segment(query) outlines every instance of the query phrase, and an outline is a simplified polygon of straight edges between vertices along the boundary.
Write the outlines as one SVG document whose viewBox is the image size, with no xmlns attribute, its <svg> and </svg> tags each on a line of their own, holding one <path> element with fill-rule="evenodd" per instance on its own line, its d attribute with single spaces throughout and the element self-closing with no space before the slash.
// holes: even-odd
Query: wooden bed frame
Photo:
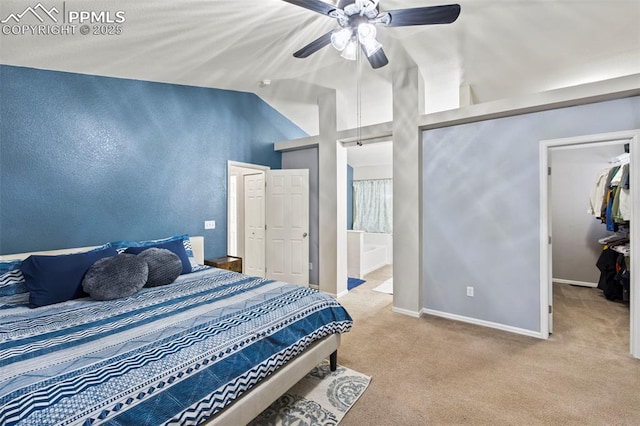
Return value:
<svg viewBox="0 0 640 426">
<path fill-rule="evenodd" d="M 316 366 L 329 357 L 331 370 L 335 371 L 337 364 L 337 350 L 340 344 L 340 334 L 333 334 L 315 342 L 302 353 L 293 359 L 270 376 L 255 386 L 231 404 L 203 424 L 210 425 L 239 425 L 248 423 L 294 385 Z M 22 260 L 33 254 L 42 255 L 56 255 L 76 253 L 90 250 L 99 246 L 86 247 L 0 255 L 0 260 L 4 261 L 11 260 Z M 198 264 L 204 264 L 204 236 L 190 236 L 195 259 Z"/>
</svg>

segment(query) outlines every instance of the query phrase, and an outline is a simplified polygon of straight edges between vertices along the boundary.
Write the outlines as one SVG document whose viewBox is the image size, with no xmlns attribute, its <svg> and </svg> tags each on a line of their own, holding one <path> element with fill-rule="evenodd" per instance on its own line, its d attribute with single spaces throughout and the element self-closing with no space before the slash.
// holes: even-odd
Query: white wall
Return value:
<svg viewBox="0 0 640 426">
<path fill-rule="evenodd" d="M 393 280 L 394 284 L 393 311 L 419 317 L 422 305 L 421 266 L 421 245 L 420 231 L 421 227 L 422 195 L 421 144 L 420 136 L 416 129 L 419 124 L 420 104 L 419 88 L 422 79 L 417 68 L 393 71 L 393 163 L 393 226 L 394 240 L 393 244 L 394 260 Z"/>
<path fill-rule="evenodd" d="M 608 160 L 624 152 L 623 144 L 622 145 L 573 148 L 556 148 L 551 150 L 551 164 L 552 170 L 551 183 L 553 278 L 576 284 L 596 286 L 600 273 L 596 266 L 597 259 L 602 251 L 602 246 L 596 241 L 609 233 L 602 222 L 586 212 L 598 173 L 603 169 L 611 167 Z"/>
<path fill-rule="evenodd" d="M 320 132 L 318 139 L 318 153 L 319 175 L 318 183 L 319 203 L 322 207 L 319 211 L 319 256 L 321 260 L 319 268 L 319 290 L 334 295 L 338 297 L 347 293 L 347 278 L 346 205 L 347 159 L 346 148 L 338 142 L 337 130 L 336 91 L 328 91 L 318 97 Z"/>
<path fill-rule="evenodd" d="M 393 179 L 393 167 L 392 163 L 387 165 L 383 165 L 363 166 L 353 167 L 353 180 L 364 180 L 387 179 Z"/>
</svg>

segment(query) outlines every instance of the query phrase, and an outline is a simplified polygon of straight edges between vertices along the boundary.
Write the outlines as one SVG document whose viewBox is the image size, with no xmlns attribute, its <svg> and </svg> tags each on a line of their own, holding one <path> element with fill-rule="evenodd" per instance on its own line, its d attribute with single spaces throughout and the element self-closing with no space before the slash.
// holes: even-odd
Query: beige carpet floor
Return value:
<svg viewBox="0 0 640 426">
<path fill-rule="evenodd" d="M 355 319 L 354 330 L 344 335 L 338 355 L 338 363 L 373 377 L 369 388 L 341 422 L 341 426 L 382 425 L 441 425 L 446 424 L 501 425 L 640 425 L 640 361 L 629 356 L 629 308 L 621 303 L 607 301 L 600 290 L 554 284 L 555 332 L 548 341 L 430 316 L 418 319 L 391 312 L 392 296 L 371 290 L 391 276 L 391 267 L 385 267 L 365 277 L 367 282 L 339 299 Z"/>
</svg>

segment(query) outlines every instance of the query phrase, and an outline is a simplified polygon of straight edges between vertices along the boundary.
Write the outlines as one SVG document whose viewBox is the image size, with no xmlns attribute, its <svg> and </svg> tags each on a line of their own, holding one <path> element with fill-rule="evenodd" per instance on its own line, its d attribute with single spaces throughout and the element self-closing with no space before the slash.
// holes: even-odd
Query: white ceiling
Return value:
<svg viewBox="0 0 640 426">
<path fill-rule="evenodd" d="M 43 6 L 69 10 L 124 11 L 127 15 L 120 35 L 102 36 L 97 35 L 47 36 L 0 35 L 0 63 L 47 69 L 254 92 L 313 136 L 318 131 L 316 95 L 326 89 L 337 89 L 340 128 L 356 127 L 356 77 L 361 72 L 362 92 L 362 125 L 392 120 L 391 77 L 394 70 L 417 64 L 424 78 L 427 113 L 458 107 L 459 86 L 471 85 L 475 102 L 483 102 L 627 75 L 640 73 L 640 0 L 458 0 L 462 7 L 460 18 L 454 24 L 418 27 L 383 28 L 377 33 L 391 62 L 389 66 L 373 71 L 367 64 L 359 70 L 354 62 L 345 61 L 330 45 L 306 59 L 295 59 L 292 53 L 336 26 L 334 20 L 279 0 L 233 0 L 135 1 L 115 0 L 90 2 L 78 0 L 56 1 L 41 0 Z M 448 2 L 429 0 L 381 0 L 382 10 L 443 4 Z M 1 0 L 0 20 L 36 4 L 38 0 Z M 270 86 L 260 87 L 259 81 L 270 79 Z"/>
</svg>

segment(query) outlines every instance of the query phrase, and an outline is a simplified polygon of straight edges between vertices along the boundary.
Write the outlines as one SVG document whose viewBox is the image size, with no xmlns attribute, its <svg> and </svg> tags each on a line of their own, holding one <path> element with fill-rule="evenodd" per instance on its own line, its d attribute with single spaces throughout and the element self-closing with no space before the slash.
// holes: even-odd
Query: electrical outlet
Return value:
<svg viewBox="0 0 640 426">
<path fill-rule="evenodd" d="M 313 269 L 313 265 L 310 261 L 309 263 L 309 270 L 312 270 Z"/>
<path fill-rule="evenodd" d="M 215 229 L 215 220 L 208 220 L 204 222 L 204 228 L 205 230 L 210 229 Z"/>
<path fill-rule="evenodd" d="M 470 286 L 467 286 L 466 289 L 466 295 L 469 297 L 473 297 L 474 295 L 474 287 Z"/>
</svg>

